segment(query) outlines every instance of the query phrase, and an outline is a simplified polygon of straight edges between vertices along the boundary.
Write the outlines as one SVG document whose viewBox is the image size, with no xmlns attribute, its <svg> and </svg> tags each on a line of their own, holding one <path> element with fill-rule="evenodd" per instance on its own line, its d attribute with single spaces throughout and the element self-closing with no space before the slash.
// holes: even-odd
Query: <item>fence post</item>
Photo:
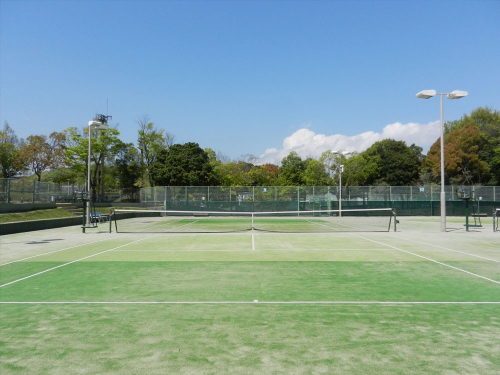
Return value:
<svg viewBox="0 0 500 375">
<path fill-rule="evenodd" d="M 298 215 L 299 217 L 300 205 L 300 186 L 297 186 L 297 207 Z"/>
<path fill-rule="evenodd" d="M 33 181 L 32 199 L 32 203 L 35 203 L 35 195 L 36 185 L 36 181 Z"/>
<path fill-rule="evenodd" d="M 164 209 L 166 212 L 167 208 L 167 195 L 168 189 L 166 185 L 164 188 L 164 198 L 165 196 L 164 203 Z"/>
<path fill-rule="evenodd" d="M 331 205 L 330 190 L 330 186 L 328 186 L 327 193 L 327 209 L 329 210 L 331 209 Z M 329 214 L 330 216 L 330 213 Z"/>
<path fill-rule="evenodd" d="M 10 203 L 10 179 L 7 179 L 7 203 Z"/>
</svg>

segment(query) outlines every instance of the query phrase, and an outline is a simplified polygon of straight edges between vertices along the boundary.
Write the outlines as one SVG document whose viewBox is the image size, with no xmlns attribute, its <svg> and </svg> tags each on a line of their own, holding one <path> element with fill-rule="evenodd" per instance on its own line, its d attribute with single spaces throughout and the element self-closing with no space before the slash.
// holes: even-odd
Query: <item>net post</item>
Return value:
<svg viewBox="0 0 500 375">
<path fill-rule="evenodd" d="M 109 215 L 109 232 L 107 233 L 112 233 L 112 219 L 113 211 L 111 211 Z"/>
<path fill-rule="evenodd" d="M 391 211 L 393 212 L 394 220 L 394 232 L 397 232 L 397 217 L 396 210 L 394 209 Z"/>
</svg>

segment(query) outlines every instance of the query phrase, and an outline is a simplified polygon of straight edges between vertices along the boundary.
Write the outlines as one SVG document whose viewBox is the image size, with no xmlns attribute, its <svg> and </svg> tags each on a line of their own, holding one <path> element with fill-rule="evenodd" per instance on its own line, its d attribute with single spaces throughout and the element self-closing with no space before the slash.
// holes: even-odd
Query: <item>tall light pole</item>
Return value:
<svg viewBox="0 0 500 375">
<path fill-rule="evenodd" d="M 87 185 L 87 189 L 88 197 L 87 204 L 86 221 L 86 225 L 89 226 L 91 225 L 91 215 L 90 211 L 91 205 L 90 199 L 91 201 L 91 130 L 93 129 L 100 130 L 104 130 L 109 128 L 107 124 L 101 123 L 103 122 L 93 120 L 88 122 L 88 164 Z"/>
<path fill-rule="evenodd" d="M 342 217 L 342 174 L 344 166 L 343 164 L 342 166 L 342 155 L 346 155 L 351 153 L 350 152 L 340 151 L 332 151 L 333 154 L 339 155 L 340 160 L 339 165 L 339 217 Z"/>
<path fill-rule="evenodd" d="M 441 168 L 440 166 L 441 174 L 441 193 L 440 197 L 441 215 L 441 231 L 446 233 L 446 208 L 445 185 L 445 179 L 444 156 L 444 133 L 443 110 L 443 95 L 446 95 L 448 99 L 459 99 L 464 97 L 468 95 L 468 93 L 464 91 L 455 90 L 450 93 L 438 93 L 434 90 L 424 90 L 416 94 L 416 97 L 422 99 L 428 99 L 436 95 L 440 95 L 440 112 L 441 134 L 440 140 L 441 158 Z"/>
</svg>

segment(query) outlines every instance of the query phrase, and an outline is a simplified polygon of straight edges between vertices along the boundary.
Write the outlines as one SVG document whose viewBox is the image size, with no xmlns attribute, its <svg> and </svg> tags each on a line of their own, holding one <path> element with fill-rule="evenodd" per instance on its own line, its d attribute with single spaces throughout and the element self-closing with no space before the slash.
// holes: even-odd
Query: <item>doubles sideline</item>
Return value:
<svg viewBox="0 0 500 375">
<path fill-rule="evenodd" d="M 411 252 L 400 248 L 367 238 L 362 236 L 349 233 L 352 236 L 358 238 L 384 246 L 415 256 L 432 262 L 452 269 L 486 280 L 500 285 L 500 281 L 497 281 L 465 270 L 442 262 L 437 261 L 433 259 Z M 322 226 L 329 227 L 323 224 L 317 224 Z M 328 227 L 331 229 L 334 229 L 332 228 Z"/>
</svg>

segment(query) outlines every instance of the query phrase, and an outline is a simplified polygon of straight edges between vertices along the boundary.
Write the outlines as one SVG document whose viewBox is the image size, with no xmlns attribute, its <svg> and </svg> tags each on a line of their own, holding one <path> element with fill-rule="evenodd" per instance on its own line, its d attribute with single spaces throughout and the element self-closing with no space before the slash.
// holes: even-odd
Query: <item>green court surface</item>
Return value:
<svg viewBox="0 0 500 375">
<path fill-rule="evenodd" d="M 176 226 L 161 219 L 138 218 L 123 222 L 124 233 L 107 233 L 108 223 L 82 234 L 79 226 L 4 236 L 0 240 L 0 373 L 61 374 L 76 373 L 117 374 L 168 373 L 191 374 L 336 374 L 500 374 L 500 232 L 493 232 L 491 218 L 482 220 L 484 227 L 464 231 L 462 218 L 448 218 L 448 232 L 440 233 L 440 217 L 401 217 L 396 231 L 344 231 L 341 226 L 330 232 L 299 231 L 319 223 L 315 220 L 295 221 L 289 234 L 250 230 L 231 233 L 179 233 L 171 229 Z M 241 219 L 235 227 L 221 219 L 208 224 L 239 231 Z M 183 218 L 182 225 L 189 226 L 193 222 Z"/>
</svg>

